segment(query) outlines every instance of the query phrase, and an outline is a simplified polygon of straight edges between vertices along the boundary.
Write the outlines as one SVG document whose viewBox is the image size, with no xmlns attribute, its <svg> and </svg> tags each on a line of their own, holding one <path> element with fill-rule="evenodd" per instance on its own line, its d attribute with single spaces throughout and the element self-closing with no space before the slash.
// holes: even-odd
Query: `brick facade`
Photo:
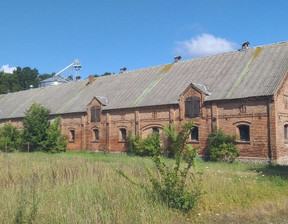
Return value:
<svg viewBox="0 0 288 224">
<path fill-rule="evenodd" d="M 126 152 L 128 148 L 127 142 L 121 139 L 121 129 L 127 130 L 126 135 L 129 131 L 134 135 L 139 133 L 142 138 L 153 132 L 153 128 L 159 128 L 160 138 L 162 138 L 162 146 L 166 145 L 161 128 L 166 125 L 173 122 L 177 129 L 188 120 L 193 120 L 198 130 L 199 137 L 197 141 L 190 139 L 188 143 L 200 148 L 200 154 L 204 155 L 206 148 L 208 136 L 214 125 L 222 129 L 226 133 L 239 135 L 239 125 L 245 125 L 249 126 L 250 141 L 244 141 L 237 139 L 237 147 L 241 151 L 240 159 L 246 160 L 266 162 L 270 160 L 280 163 L 285 163 L 288 156 L 288 145 L 284 144 L 283 130 L 284 124 L 288 124 L 288 109 L 285 109 L 285 103 L 288 97 L 288 91 L 280 91 L 279 95 L 275 101 L 270 97 L 263 97 L 234 100 L 226 100 L 211 102 L 204 102 L 206 94 L 190 86 L 188 87 L 179 98 L 179 104 L 149 107 L 131 108 L 106 111 L 102 110 L 103 106 L 97 99 L 93 99 L 87 107 L 87 113 L 62 115 L 61 118 L 62 132 L 68 135 L 68 150 L 81 150 L 85 149 L 92 151 Z M 196 96 L 200 98 L 201 105 L 200 110 L 200 116 L 193 118 L 185 118 L 185 99 L 192 96 Z M 91 106 L 99 106 L 101 109 L 101 117 L 100 122 L 91 122 Z M 71 142 L 70 130 L 75 130 L 75 140 Z M 95 140 L 94 129 L 99 130 L 99 140 Z"/>
</svg>

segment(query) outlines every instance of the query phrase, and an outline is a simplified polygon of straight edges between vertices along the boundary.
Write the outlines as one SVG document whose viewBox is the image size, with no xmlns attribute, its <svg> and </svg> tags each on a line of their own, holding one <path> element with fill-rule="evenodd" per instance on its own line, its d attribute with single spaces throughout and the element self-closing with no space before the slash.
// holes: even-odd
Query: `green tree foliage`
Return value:
<svg viewBox="0 0 288 224">
<path fill-rule="evenodd" d="M 174 127 L 166 127 L 162 130 L 171 138 L 174 152 L 174 159 L 175 163 L 174 166 L 167 165 L 162 159 L 160 151 L 153 156 L 153 160 L 156 167 L 161 177 L 162 178 L 157 177 L 152 171 L 151 169 L 148 169 L 150 180 L 153 186 L 155 191 L 166 204 L 170 207 L 185 211 L 188 211 L 194 208 L 201 194 L 201 174 L 194 170 L 190 170 L 193 166 L 195 169 L 195 159 L 197 155 L 198 150 L 194 148 L 190 145 L 187 145 L 187 141 L 191 132 L 193 128 L 193 122 L 188 122 L 182 126 L 180 131 L 177 134 Z"/>
<path fill-rule="evenodd" d="M 66 135 L 61 134 L 60 123 L 60 117 L 57 117 L 50 126 L 47 131 L 47 137 L 45 142 L 44 143 L 45 147 L 44 148 L 45 151 L 48 151 L 53 153 L 57 152 L 61 152 L 66 151 L 67 141 L 65 141 Z"/>
<path fill-rule="evenodd" d="M 36 68 L 32 69 L 30 67 L 26 67 L 22 68 L 21 67 L 17 67 L 17 69 L 13 71 L 13 74 L 15 74 L 17 78 L 19 84 L 21 88 L 21 90 L 25 90 L 29 89 L 29 86 L 32 85 L 34 86 L 32 87 L 38 87 L 38 77 L 39 73 L 37 69 Z"/>
<path fill-rule="evenodd" d="M 7 152 L 13 152 L 17 150 L 21 149 L 22 145 L 21 131 L 20 131 L 10 123 L 6 123 L 3 127 L 0 127 L 0 149 L 1 151 L 5 151 L 5 144 L 7 144 Z"/>
<path fill-rule="evenodd" d="M 17 75 L 8 73 L 0 72 L 0 94 L 5 94 L 11 92 L 19 91 L 21 89 L 17 79 Z"/>
<path fill-rule="evenodd" d="M 30 84 L 31 85 L 35 88 L 39 86 L 40 81 L 51 77 L 56 74 L 54 73 L 50 74 L 44 73 L 46 74 L 39 74 L 37 69 L 36 68 L 32 69 L 28 67 L 23 68 L 17 67 L 18 68 L 11 73 L 13 74 L 7 73 L 2 72 L 4 71 L 0 71 L 0 94 L 4 94 L 8 93 L 15 92 L 22 90 L 26 90 L 30 88 Z"/>
<path fill-rule="evenodd" d="M 213 133 L 212 131 L 208 139 L 208 145 L 209 159 L 212 161 L 222 161 L 233 162 L 240 154 L 239 150 L 237 149 L 235 144 L 236 136 L 237 135 L 226 135 L 223 131 L 222 129 L 218 129 L 215 127 Z"/>
<path fill-rule="evenodd" d="M 129 154 L 133 155 L 144 156 L 153 156 L 156 152 L 160 151 L 160 145 L 159 134 L 151 134 L 147 136 L 148 137 L 142 140 L 139 134 L 135 135 L 135 137 L 132 137 L 131 132 L 129 132 L 128 140 L 129 144 Z"/>
<path fill-rule="evenodd" d="M 32 105 L 29 110 L 25 112 L 25 117 L 23 120 L 23 127 L 24 125 L 23 133 L 23 137 L 26 142 L 29 142 L 30 146 L 30 151 L 43 151 L 44 147 L 43 143 L 47 140 L 47 131 L 49 127 L 49 119 L 48 121 L 49 110 L 40 104 L 34 103 Z"/>
<path fill-rule="evenodd" d="M 30 144 L 30 151 L 37 151 L 56 152 L 65 151 L 67 144 L 65 140 L 65 136 L 61 134 L 61 131 L 59 127 L 59 118 L 56 118 L 54 122 L 50 125 L 48 118 L 49 114 L 49 110 L 40 104 L 34 103 L 30 108 L 25 114 L 25 118 L 23 120 L 24 129 L 23 130 L 23 139 Z"/>
</svg>

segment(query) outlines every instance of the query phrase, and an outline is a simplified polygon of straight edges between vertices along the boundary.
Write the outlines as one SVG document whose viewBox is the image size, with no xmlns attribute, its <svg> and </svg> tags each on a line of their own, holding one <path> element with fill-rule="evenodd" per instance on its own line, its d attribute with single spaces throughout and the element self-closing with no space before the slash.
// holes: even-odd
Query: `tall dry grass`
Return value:
<svg viewBox="0 0 288 224">
<path fill-rule="evenodd" d="M 199 161 L 198 166 L 203 173 L 203 195 L 196 209 L 188 215 L 170 209 L 164 204 L 152 193 L 145 167 L 154 167 L 149 158 L 130 157 L 125 155 L 114 155 L 95 153 L 74 153 L 70 152 L 52 155 L 41 153 L 16 153 L 10 154 L 0 153 L 0 223 L 134 223 L 263 223 L 279 223 L 287 221 L 288 211 L 288 179 L 283 176 L 262 165 L 240 164 L 210 163 Z M 148 187 L 142 188 L 134 185 L 118 174 L 117 169 L 124 171 L 127 175 L 137 182 L 143 183 Z"/>
</svg>

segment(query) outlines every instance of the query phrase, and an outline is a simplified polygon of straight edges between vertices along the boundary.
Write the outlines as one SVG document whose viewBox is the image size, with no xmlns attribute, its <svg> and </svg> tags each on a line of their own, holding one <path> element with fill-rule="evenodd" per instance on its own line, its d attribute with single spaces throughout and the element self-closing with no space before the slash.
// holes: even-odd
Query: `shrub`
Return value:
<svg viewBox="0 0 288 224">
<path fill-rule="evenodd" d="M 153 170 L 148 169 L 150 180 L 152 184 L 155 191 L 165 203 L 167 203 L 169 207 L 174 208 L 185 211 L 188 211 L 194 208 L 201 194 L 201 174 L 195 171 L 191 171 L 190 168 L 195 167 L 195 160 L 198 150 L 189 145 L 186 144 L 190 134 L 193 127 L 193 122 L 188 122 L 182 126 L 180 131 L 177 135 L 173 126 L 170 128 L 166 127 L 163 129 L 166 134 L 171 137 L 174 153 L 174 157 L 175 165 L 171 167 L 164 163 L 164 162 L 160 155 L 160 150 L 153 156 L 153 160 L 156 167 L 160 174 L 161 178 L 156 178 L 152 171 Z M 189 183 L 187 185 L 187 178 L 189 179 Z"/>
<path fill-rule="evenodd" d="M 215 128 L 215 129 L 210 135 L 208 139 L 208 145 L 209 159 L 212 161 L 222 161 L 233 162 L 240 154 L 239 150 L 237 149 L 235 144 L 236 136 L 237 135 L 228 135 L 224 133 L 222 129 L 219 129 Z"/>
<path fill-rule="evenodd" d="M 0 149 L 1 151 L 5 151 L 5 144 L 7 144 L 7 150 L 8 152 L 12 152 L 20 149 L 22 146 L 21 131 L 20 131 L 10 123 L 6 123 L 3 127 L 0 127 Z"/>
<path fill-rule="evenodd" d="M 156 152 L 160 151 L 160 145 L 159 134 L 151 134 L 147 136 L 148 137 L 142 140 L 138 134 L 133 137 L 130 131 L 128 136 L 129 148 L 129 154 L 133 155 L 144 156 L 153 156 L 155 153 Z"/>
<path fill-rule="evenodd" d="M 60 122 L 60 117 L 57 117 L 49 127 L 47 130 L 47 135 L 46 140 L 43 144 L 44 146 L 44 150 L 47 151 L 54 153 L 57 152 L 61 152 L 66 151 L 67 141 L 65 141 L 66 135 L 62 134 L 61 135 Z"/>
</svg>

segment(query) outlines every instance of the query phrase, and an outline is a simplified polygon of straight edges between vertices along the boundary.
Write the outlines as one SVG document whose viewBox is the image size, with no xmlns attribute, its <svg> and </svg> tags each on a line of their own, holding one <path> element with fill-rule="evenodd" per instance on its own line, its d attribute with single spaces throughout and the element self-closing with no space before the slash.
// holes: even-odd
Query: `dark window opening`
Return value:
<svg viewBox="0 0 288 224">
<path fill-rule="evenodd" d="M 193 127 L 192 131 L 191 132 L 191 140 L 194 141 L 198 141 L 199 140 L 199 136 L 198 127 Z"/>
<path fill-rule="evenodd" d="M 120 140 L 122 141 L 126 141 L 127 133 L 126 134 L 126 129 L 122 128 L 120 130 L 121 135 L 120 138 L 121 136 Z"/>
<path fill-rule="evenodd" d="M 241 141 L 250 141 L 250 133 L 249 126 L 247 125 L 240 125 L 238 126 L 240 138 Z"/>
<path fill-rule="evenodd" d="M 75 130 L 70 130 L 70 141 L 75 141 Z"/>
<path fill-rule="evenodd" d="M 94 129 L 93 131 L 94 137 L 94 141 L 99 141 L 99 130 L 98 129 Z"/>
<path fill-rule="evenodd" d="M 198 97 L 190 97 L 185 100 L 185 117 L 190 118 L 196 117 L 200 116 L 200 98 Z"/>
<path fill-rule="evenodd" d="M 91 121 L 92 123 L 99 122 L 100 122 L 100 108 L 97 106 L 93 106 L 91 109 Z"/>
<path fill-rule="evenodd" d="M 285 143 L 288 143 L 288 124 L 285 124 L 284 127 L 284 139 Z"/>
<path fill-rule="evenodd" d="M 157 127 L 153 127 L 152 130 L 153 130 L 153 134 L 158 135 L 159 135 L 159 128 Z"/>
</svg>

